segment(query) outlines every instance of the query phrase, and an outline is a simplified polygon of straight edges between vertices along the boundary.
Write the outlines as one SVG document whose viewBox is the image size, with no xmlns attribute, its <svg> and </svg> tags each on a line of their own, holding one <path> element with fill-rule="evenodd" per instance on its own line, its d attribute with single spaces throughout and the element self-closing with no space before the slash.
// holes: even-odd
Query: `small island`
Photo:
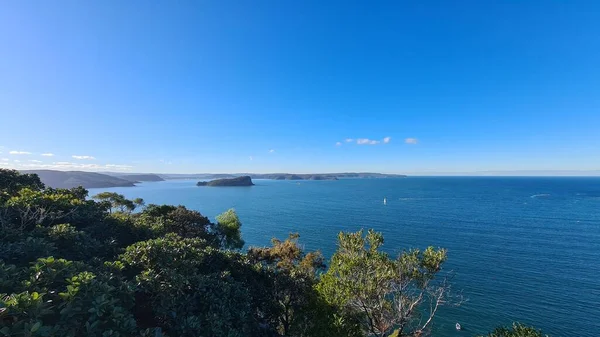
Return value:
<svg viewBox="0 0 600 337">
<path fill-rule="evenodd" d="M 218 179 L 206 182 L 206 181 L 197 182 L 197 186 L 225 187 L 242 186 L 252 186 L 254 185 L 252 181 L 250 176 L 243 176 L 239 177 L 233 178 Z"/>
</svg>

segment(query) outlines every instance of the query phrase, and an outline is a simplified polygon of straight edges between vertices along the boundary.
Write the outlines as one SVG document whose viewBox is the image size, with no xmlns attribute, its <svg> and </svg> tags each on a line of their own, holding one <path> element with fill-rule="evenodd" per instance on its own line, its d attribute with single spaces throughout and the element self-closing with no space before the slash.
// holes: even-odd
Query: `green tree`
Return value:
<svg viewBox="0 0 600 337">
<path fill-rule="evenodd" d="M 217 221 L 215 232 L 221 243 L 221 246 L 226 248 L 233 249 L 240 249 L 244 246 L 245 242 L 241 237 L 241 228 L 242 224 L 234 209 L 230 209 L 225 212 L 221 214 L 216 217 Z"/>
<path fill-rule="evenodd" d="M 282 336 L 304 336 L 321 317 L 315 315 L 314 305 L 318 300 L 318 295 L 314 289 L 317 279 L 317 273 L 325 269 L 324 260 L 320 252 L 312 252 L 305 254 L 298 243 L 299 234 L 292 234 L 284 241 L 272 238 L 272 247 L 266 247 L 262 248 L 252 247 L 247 251 L 250 261 L 259 265 L 273 274 L 270 295 L 274 302 L 275 322 L 272 322 Z"/>
<path fill-rule="evenodd" d="M 16 170 L 6 169 L 0 168 L 0 203 L 11 197 L 16 195 L 21 189 L 26 188 L 33 190 L 38 191 L 44 188 L 44 185 L 36 174 L 22 174 Z"/>
<path fill-rule="evenodd" d="M 450 295 L 450 286 L 446 279 L 437 282 L 436 277 L 446 259 L 446 250 L 429 247 L 425 251 L 413 250 L 403 252 L 397 259 L 393 259 L 380 249 L 384 242 L 382 234 L 369 230 L 365 236 L 362 230 L 355 233 L 340 233 L 338 237 L 338 248 L 331 261 L 331 267 L 321 279 L 318 289 L 330 303 L 340 305 L 350 317 L 360 316 L 365 333 L 372 336 L 388 336 L 393 333 L 397 336 L 417 336 L 427 331 L 440 305 L 448 302 Z M 423 305 L 431 303 L 430 308 Z"/>
<path fill-rule="evenodd" d="M 547 335 L 543 334 L 541 330 L 538 330 L 533 327 L 528 326 L 518 323 L 513 323 L 512 327 L 499 327 L 490 333 L 484 336 L 479 337 L 548 337 Z"/>
<path fill-rule="evenodd" d="M 141 198 L 136 198 L 131 201 L 137 206 L 136 207 L 136 208 L 139 207 L 144 207 L 145 205 L 145 201 Z"/>
<path fill-rule="evenodd" d="M 141 327 L 145 328 L 158 326 L 165 332 L 174 336 L 258 336 L 258 313 L 265 311 L 260 301 L 255 301 L 254 297 L 267 293 L 256 289 L 252 282 L 260 279 L 260 272 L 244 261 L 241 255 L 216 249 L 203 240 L 195 238 L 182 238 L 174 234 L 168 234 L 161 238 L 137 243 L 127 248 L 124 254 L 120 256 L 118 263 L 124 266 L 123 273 L 134 277 L 138 286 L 136 293 L 136 316 Z"/>
<path fill-rule="evenodd" d="M 34 190 L 27 187 L 20 190 L 17 194 L 13 196 L 5 202 L 4 207 L 0 208 L 0 224 L 3 228 L 12 227 L 21 230 L 32 230 L 36 225 L 45 226 L 49 226 L 65 219 L 75 213 L 78 207 L 86 205 L 86 201 L 81 199 L 68 190 L 60 189 Z"/>
<path fill-rule="evenodd" d="M 130 212 L 134 211 L 137 205 L 134 201 L 126 199 L 123 195 L 117 193 L 111 192 L 102 192 L 92 197 L 101 202 L 105 202 L 110 206 L 109 210 L 111 213 L 115 211 L 124 212 Z M 144 199 L 139 199 L 142 204 Z"/>
</svg>

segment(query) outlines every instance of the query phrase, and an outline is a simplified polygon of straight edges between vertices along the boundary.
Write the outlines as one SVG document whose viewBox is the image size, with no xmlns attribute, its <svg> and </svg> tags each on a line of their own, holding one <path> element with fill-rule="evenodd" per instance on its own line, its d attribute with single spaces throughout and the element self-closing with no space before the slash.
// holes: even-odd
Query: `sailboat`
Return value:
<svg viewBox="0 0 600 337">
<path fill-rule="evenodd" d="M 383 200 L 383 204 L 386 205 L 387 205 L 387 200 L 385 197 Z"/>
<path fill-rule="evenodd" d="M 455 327 L 456 325 L 456 330 L 461 330 L 462 329 L 460 324 L 459 323 L 456 323 Z"/>
</svg>

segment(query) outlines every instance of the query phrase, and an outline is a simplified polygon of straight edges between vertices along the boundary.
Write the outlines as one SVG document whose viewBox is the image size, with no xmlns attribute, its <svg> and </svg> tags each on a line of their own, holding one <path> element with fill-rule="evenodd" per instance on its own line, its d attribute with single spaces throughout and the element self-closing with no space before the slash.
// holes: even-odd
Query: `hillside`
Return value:
<svg viewBox="0 0 600 337">
<path fill-rule="evenodd" d="M 264 179 L 287 180 L 336 180 L 339 178 L 356 178 L 360 179 L 381 178 L 402 178 L 406 175 L 374 173 L 366 172 L 346 172 L 344 173 L 316 173 L 304 174 L 282 173 L 242 173 L 212 174 L 208 173 L 188 174 L 160 174 L 159 176 L 164 179 L 214 179 L 229 178 L 243 176 L 249 176 L 253 179 Z"/>
<path fill-rule="evenodd" d="M 85 188 L 127 187 L 135 186 L 132 181 L 104 174 L 91 172 L 73 171 L 38 170 L 26 170 L 21 173 L 30 173 L 37 174 L 46 186 L 56 188 L 69 188 L 81 186 Z"/>
<path fill-rule="evenodd" d="M 252 181 L 250 176 L 243 176 L 241 177 L 232 178 L 226 179 L 218 179 L 207 182 L 206 181 L 198 182 L 196 186 L 202 186 L 221 187 L 244 186 L 250 186 L 254 185 Z"/>
<path fill-rule="evenodd" d="M 282 175 L 277 174 L 271 175 L 270 173 L 266 175 L 255 175 L 255 179 L 263 179 L 286 180 L 338 180 L 337 177 L 331 175 L 327 175 L 315 174 L 317 175 L 309 174 L 280 174 Z"/>
<path fill-rule="evenodd" d="M 155 174 L 139 174 L 119 175 L 115 175 L 111 174 L 111 176 L 112 176 L 129 181 L 134 183 L 137 182 L 150 182 L 163 181 L 166 179 L 164 179 L 159 176 Z"/>
</svg>

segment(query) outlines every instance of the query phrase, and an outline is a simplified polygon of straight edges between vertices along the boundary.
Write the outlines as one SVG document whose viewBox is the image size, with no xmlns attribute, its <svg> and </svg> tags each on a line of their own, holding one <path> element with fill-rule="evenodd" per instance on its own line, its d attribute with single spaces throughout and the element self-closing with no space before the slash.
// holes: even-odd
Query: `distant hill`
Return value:
<svg viewBox="0 0 600 337">
<path fill-rule="evenodd" d="M 277 173 L 272 174 L 244 174 L 250 176 L 254 179 L 264 179 L 287 180 L 337 180 L 340 178 L 357 178 L 361 179 L 374 178 L 396 178 L 407 177 L 404 175 L 389 174 L 373 173 L 335 173 L 313 174 L 297 174 Z"/>
<path fill-rule="evenodd" d="M 263 179 L 286 180 L 338 180 L 337 177 L 331 175 L 317 174 L 316 175 L 312 174 L 265 174 L 263 175 L 252 175 L 256 179 Z"/>
<path fill-rule="evenodd" d="M 164 181 L 165 179 L 155 174 L 137 174 L 121 175 L 117 175 L 109 174 L 112 176 L 122 179 L 130 181 L 134 183 L 139 182 L 149 182 Z"/>
<path fill-rule="evenodd" d="M 36 170 L 25 170 L 21 173 L 30 173 L 37 174 L 45 185 L 54 188 L 69 188 L 81 186 L 85 188 L 125 187 L 135 186 L 132 181 L 104 174 L 96 173 L 92 172 L 74 171 L 37 170 Z"/>
<path fill-rule="evenodd" d="M 276 173 L 259 174 L 257 173 L 242 173 L 220 174 L 201 173 L 195 174 L 158 174 L 161 178 L 169 180 L 172 179 L 211 179 L 230 178 L 242 176 L 249 176 L 253 179 L 264 179 L 287 180 L 336 180 L 339 178 L 355 178 L 359 179 L 376 178 L 398 178 L 407 177 L 404 175 L 361 172 L 356 173 L 350 172 L 345 173 L 326 173 L 304 174 Z"/>
<path fill-rule="evenodd" d="M 210 179 L 231 178 L 235 178 L 233 177 L 248 175 L 246 174 L 219 174 L 201 173 L 196 174 L 157 174 L 162 178 L 166 180 L 171 180 L 180 179 L 184 180 L 195 179 Z"/>
<path fill-rule="evenodd" d="M 242 177 L 219 179 L 218 179 L 207 182 L 206 181 L 198 182 L 196 186 L 206 186 L 219 187 L 242 186 L 251 186 L 255 184 L 253 184 L 250 176 L 242 176 Z"/>
</svg>

